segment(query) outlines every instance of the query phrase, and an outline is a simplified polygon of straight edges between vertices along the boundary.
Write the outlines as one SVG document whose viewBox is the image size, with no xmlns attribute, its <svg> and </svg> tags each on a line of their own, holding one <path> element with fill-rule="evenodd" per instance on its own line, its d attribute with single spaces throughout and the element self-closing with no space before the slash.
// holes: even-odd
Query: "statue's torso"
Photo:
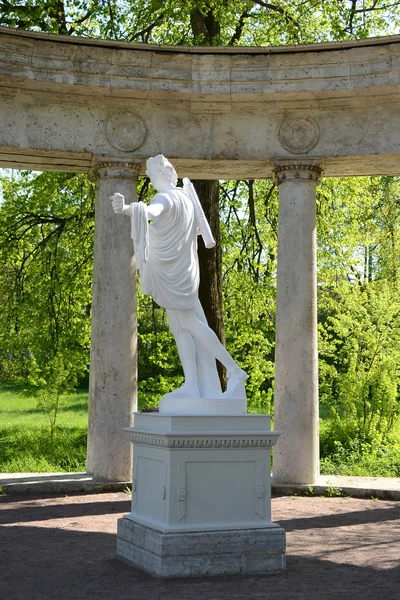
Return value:
<svg viewBox="0 0 400 600">
<path fill-rule="evenodd" d="M 195 219 L 193 203 L 181 187 L 155 196 L 154 202 L 163 202 L 167 208 L 149 224 L 149 254 L 148 261 L 141 272 L 142 284 L 142 290 L 152 295 L 156 303 L 167 309 L 182 310 L 193 308 L 197 302 L 199 281 L 199 268 L 197 254 L 197 227 Z"/>
</svg>

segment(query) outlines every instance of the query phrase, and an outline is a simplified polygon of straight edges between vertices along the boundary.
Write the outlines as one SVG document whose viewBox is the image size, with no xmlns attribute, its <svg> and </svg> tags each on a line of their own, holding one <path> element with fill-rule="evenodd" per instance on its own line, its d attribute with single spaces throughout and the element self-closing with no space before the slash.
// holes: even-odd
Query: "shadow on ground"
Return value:
<svg viewBox="0 0 400 600">
<path fill-rule="evenodd" d="M 15 523 L 47 521 L 62 518 L 67 520 L 84 516 L 91 516 L 110 515 L 121 512 L 126 513 L 130 512 L 131 496 L 126 493 L 125 500 L 117 503 L 110 501 L 100 501 L 87 504 L 83 502 L 67 504 L 57 504 L 57 498 L 54 499 L 54 505 L 37 506 L 37 498 L 30 498 L 28 502 L 25 496 L 19 498 L 19 502 L 23 507 L 23 511 L 18 505 L 5 511 L 0 511 L 0 524 L 6 523 L 10 524 Z M 14 497 L 14 504 L 19 503 Z M 85 496 L 80 496 L 80 498 L 85 498 Z"/>
<path fill-rule="evenodd" d="M 288 530 L 288 571 L 278 575 L 250 577 L 237 576 L 183 580 L 159 580 L 117 560 L 115 556 L 116 537 L 115 528 L 116 518 L 129 510 L 129 500 L 123 493 L 94 496 L 75 496 L 71 498 L 21 499 L 2 497 L 0 501 L 1 530 L 0 535 L 0 596 L 8 600 L 218 600 L 260 599 L 287 600 L 375 600 L 379 598 L 398 600 L 400 579 L 399 552 L 398 505 L 388 502 L 377 504 L 372 501 L 348 499 L 298 498 L 294 501 L 282 498 L 274 499 L 275 518 Z M 370 548 L 375 544 L 373 551 L 366 553 L 365 544 Z M 383 552 L 386 560 L 382 564 Z"/>
<path fill-rule="evenodd" d="M 367 524 L 377 524 L 389 521 L 398 521 L 400 517 L 400 510 L 395 510 L 391 511 L 386 508 L 382 509 L 377 508 L 373 509 L 352 512 L 318 516 L 289 519 L 280 519 L 279 524 L 287 531 L 308 530 L 322 528 L 334 528 L 346 526 L 353 526 Z"/>
</svg>

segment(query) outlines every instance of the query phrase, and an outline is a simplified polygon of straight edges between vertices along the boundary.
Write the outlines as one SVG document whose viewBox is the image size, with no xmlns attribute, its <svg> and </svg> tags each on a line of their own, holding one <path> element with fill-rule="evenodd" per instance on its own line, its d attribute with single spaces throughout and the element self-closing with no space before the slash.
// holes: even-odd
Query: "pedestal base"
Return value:
<svg viewBox="0 0 400 600">
<path fill-rule="evenodd" d="M 279 527 L 245 530 L 236 530 L 166 533 L 139 524 L 125 517 L 118 521 L 118 540 L 117 553 L 118 557 L 156 576 L 165 578 L 174 577 L 206 576 L 236 574 L 263 574 L 281 572 L 285 567 L 285 531 Z"/>
<path fill-rule="evenodd" d="M 134 445 L 134 457 L 131 512 L 118 522 L 118 556 L 134 565 L 160 577 L 183 577 L 207 575 L 265 573 L 281 571 L 285 564 L 285 531 L 271 521 L 270 448 L 276 443 L 279 433 L 270 430 L 270 418 L 266 415 L 190 415 L 134 414 L 134 427 L 126 430 Z"/>
</svg>

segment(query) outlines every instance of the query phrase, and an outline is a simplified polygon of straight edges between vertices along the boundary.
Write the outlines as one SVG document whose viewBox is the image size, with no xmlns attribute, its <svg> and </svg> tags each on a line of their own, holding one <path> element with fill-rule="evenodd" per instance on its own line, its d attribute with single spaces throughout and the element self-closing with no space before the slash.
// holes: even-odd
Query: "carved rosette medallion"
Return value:
<svg viewBox="0 0 400 600">
<path fill-rule="evenodd" d="M 320 134 L 319 126 L 316 120 L 309 116 L 288 115 L 284 119 L 279 129 L 278 137 L 280 142 L 284 149 L 293 154 L 305 154 L 315 147 L 319 140 Z"/>
<path fill-rule="evenodd" d="M 256 490 L 257 496 L 257 498 L 264 498 L 264 497 L 266 493 L 265 487 L 262 485 L 258 485 Z"/>
<path fill-rule="evenodd" d="M 113 114 L 106 122 L 105 131 L 106 137 L 110 144 L 115 148 L 124 152 L 130 152 L 135 150 L 143 144 L 147 135 L 147 131 L 145 123 L 139 115 L 131 112 Z"/>
<path fill-rule="evenodd" d="M 187 493 L 185 488 L 180 488 L 178 492 L 178 500 L 181 501 L 185 501 L 187 497 Z"/>
</svg>

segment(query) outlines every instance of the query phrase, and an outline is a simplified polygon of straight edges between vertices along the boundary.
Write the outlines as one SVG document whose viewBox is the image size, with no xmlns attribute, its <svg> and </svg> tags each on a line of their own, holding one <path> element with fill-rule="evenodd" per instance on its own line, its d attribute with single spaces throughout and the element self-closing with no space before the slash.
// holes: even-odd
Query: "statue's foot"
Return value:
<svg viewBox="0 0 400 600">
<path fill-rule="evenodd" d="M 191 386 L 185 382 L 180 386 L 180 387 L 172 392 L 165 394 L 164 398 L 183 398 L 181 397 L 190 398 L 199 398 L 200 394 L 199 390 L 197 386 Z"/>
<path fill-rule="evenodd" d="M 236 367 L 229 375 L 226 392 L 222 396 L 230 398 L 237 398 L 239 399 L 246 398 L 246 394 L 244 382 L 248 379 L 247 373 L 239 367 Z"/>
</svg>

